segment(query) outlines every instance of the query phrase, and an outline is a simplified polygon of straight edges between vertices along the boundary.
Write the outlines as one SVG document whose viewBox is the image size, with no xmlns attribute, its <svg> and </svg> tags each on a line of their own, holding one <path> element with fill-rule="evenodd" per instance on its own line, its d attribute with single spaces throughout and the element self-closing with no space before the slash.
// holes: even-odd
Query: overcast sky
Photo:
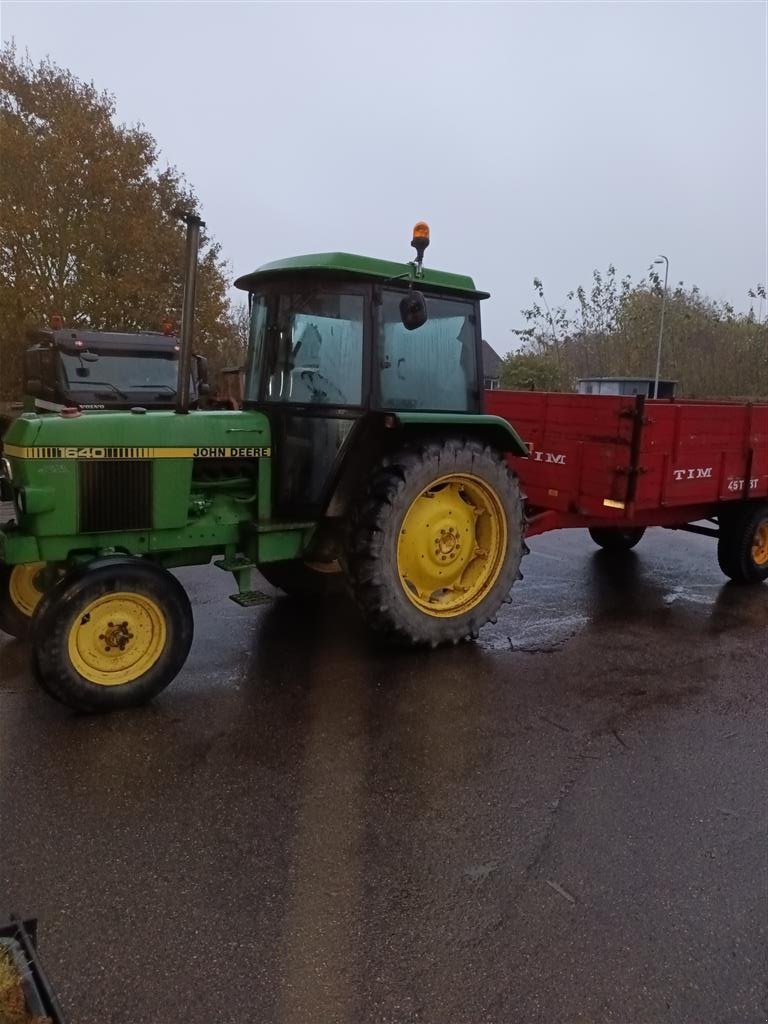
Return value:
<svg viewBox="0 0 768 1024">
<path fill-rule="evenodd" d="M 484 335 L 501 352 L 516 343 L 510 329 L 522 325 L 520 310 L 532 301 L 532 277 L 542 277 L 550 304 L 610 262 L 639 279 L 659 251 L 669 256 L 671 280 L 698 284 L 706 293 L 745 308 L 747 288 L 766 281 L 768 9 L 765 3 L 518 4 L 22 3 L 2 2 L 2 34 L 37 59 L 45 55 L 115 95 L 120 120 L 144 123 L 160 143 L 163 161 L 181 168 L 199 196 L 210 232 L 220 241 L 235 276 L 269 260 L 299 253 L 340 250 L 408 260 L 411 227 L 418 218 L 429 220 L 433 239 L 426 259 L 432 266 L 469 274 L 493 296 L 484 306 Z"/>
</svg>

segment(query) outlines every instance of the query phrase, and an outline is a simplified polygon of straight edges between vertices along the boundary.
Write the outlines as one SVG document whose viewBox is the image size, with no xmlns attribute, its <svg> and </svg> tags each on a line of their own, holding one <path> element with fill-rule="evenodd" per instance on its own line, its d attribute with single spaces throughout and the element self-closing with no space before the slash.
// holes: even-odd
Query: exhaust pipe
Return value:
<svg viewBox="0 0 768 1024">
<path fill-rule="evenodd" d="M 182 307 L 180 349 L 178 370 L 176 413 L 185 414 L 189 412 L 192 351 L 198 255 L 200 238 L 200 229 L 205 226 L 200 217 L 192 213 L 179 212 L 175 215 L 187 224 L 183 298 Z"/>
</svg>

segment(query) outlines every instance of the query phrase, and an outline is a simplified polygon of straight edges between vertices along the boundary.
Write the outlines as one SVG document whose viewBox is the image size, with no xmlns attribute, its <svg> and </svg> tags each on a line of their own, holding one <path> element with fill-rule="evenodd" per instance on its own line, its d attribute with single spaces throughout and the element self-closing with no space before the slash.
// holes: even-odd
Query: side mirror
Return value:
<svg viewBox="0 0 768 1024">
<path fill-rule="evenodd" d="M 417 329 L 424 325 L 428 319 L 428 315 L 425 297 L 420 291 L 412 290 L 400 301 L 400 311 L 401 321 L 404 327 L 409 331 Z"/>
<path fill-rule="evenodd" d="M 208 385 L 209 376 L 208 373 L 208 361 L 206 357 L 199 355 L 194 356 L 196 368 L 196 375 L 199 394 L 209 393 L 202 389 Z"/>
<path fill-rule="evenodd" d="M 42 397 L 43 389 L 42 379 L 37 378 L 28 378 L 25 383 L 25 393 L 36 398 Z"/>
</svg>

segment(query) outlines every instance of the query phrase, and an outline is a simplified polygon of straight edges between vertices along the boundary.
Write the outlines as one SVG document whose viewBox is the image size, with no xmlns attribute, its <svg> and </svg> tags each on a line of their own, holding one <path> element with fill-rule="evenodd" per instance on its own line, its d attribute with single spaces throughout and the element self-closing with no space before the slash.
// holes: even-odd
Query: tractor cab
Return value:
<svg viewBox="0 0 768 1024">
<path fill-rule="evenodd" d="M 237 280 L 235 285 L 249 292 L 250 332 L 243 407 L 262 410 L 269 417 L 275 448 L 281 453 L 272 487 L 278 517 L 315 515 L 326 506 L 347 450 L 371 450 L 371 442 L 359 446 L 362 436 L 375 434 L 392 421 L 392 414 L 440 416 L 481 412 L 482 394 L 480 300 L 486 297 L 469 277 L 421 268 L 420 263 L 402 264 L 343 253 L 329 253 L 297 257 L 271 263 Z"/>
</svg>

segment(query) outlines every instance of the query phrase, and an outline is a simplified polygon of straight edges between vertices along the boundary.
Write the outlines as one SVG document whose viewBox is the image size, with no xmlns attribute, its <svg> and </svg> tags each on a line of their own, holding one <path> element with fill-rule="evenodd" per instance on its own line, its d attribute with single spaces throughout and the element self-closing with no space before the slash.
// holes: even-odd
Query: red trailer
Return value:
<svg viewBox="0 0 768 1024">
<path fill-rule="evenodd" d="M 587 527 L 596 543 L 606 548 L 627 549 L 636 545 L 647 527 L 659 526 L 717 537 L 719 563 L 726 575 L 742 582 L 768 579 L 768 404 L 661 400 L 633 397 L 505 391 L 487 391 L 486 411 L 506 418 L 529 445 L 529 459 L 509 457 L 527 495 L 528 537 L 564 527 Z"/>
</svg>

